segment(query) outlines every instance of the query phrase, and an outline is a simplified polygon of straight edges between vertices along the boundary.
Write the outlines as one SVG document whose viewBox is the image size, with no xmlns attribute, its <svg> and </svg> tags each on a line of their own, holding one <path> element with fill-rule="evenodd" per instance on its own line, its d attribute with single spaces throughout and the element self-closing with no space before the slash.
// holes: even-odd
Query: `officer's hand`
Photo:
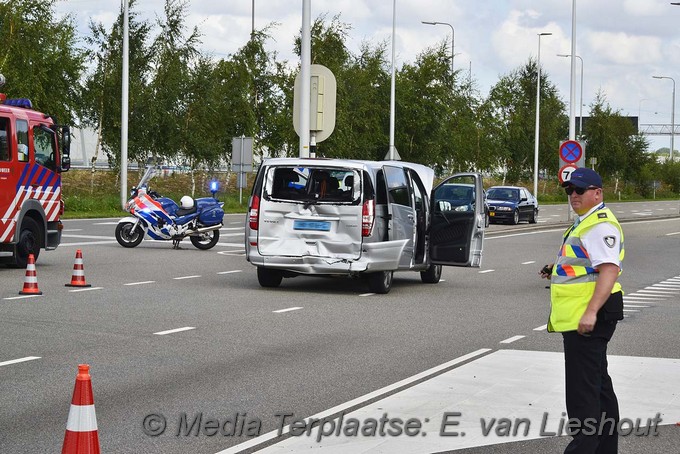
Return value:
<svg viewBox="0 0 680 454">
<path fill-rule="evenodd" d="M 584 335 L 590 334 L 593 330 L 595 326 L 597 318 L 597 314 L 595 313 L 586 312 L 579 321 L 579 325 L 577 330 L 579 334 Z"/>
<path fill-rule="evenodd" d="M 545 265 L 539 272 L 540 277 L 543 278 L 550 279 L 551 273 L 552 275 L 553 264 L 549 264 L 551 265 Z"/>
</svg>

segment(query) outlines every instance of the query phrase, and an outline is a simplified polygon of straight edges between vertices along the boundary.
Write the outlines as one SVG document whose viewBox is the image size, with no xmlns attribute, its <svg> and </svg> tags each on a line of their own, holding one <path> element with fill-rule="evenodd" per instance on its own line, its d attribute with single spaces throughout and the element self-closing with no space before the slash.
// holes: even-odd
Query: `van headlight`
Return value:
<svg viewBox="0 0 680 454">
<path fill-rule="evenodd" d="M 471 208 L 467 205 L 463 205 L 461 206 L 457 206 L 454 210 L 454 211 L 461 212 L 469 211 L 470 209 Z"/>
</svg>

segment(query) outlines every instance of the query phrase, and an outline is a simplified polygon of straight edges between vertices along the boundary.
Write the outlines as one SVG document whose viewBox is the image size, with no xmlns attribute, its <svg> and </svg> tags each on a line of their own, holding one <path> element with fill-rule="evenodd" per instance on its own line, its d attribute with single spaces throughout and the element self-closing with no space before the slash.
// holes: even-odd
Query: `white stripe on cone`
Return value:
<svg viewBox="0 0 680 454">
<path fill-rule="evenodd" d="M 77 405 L 71 404 L 67 422 L 67 430 L 74 432 L 90 432 L 98 430 L 94 405 Z"/>
</svg>

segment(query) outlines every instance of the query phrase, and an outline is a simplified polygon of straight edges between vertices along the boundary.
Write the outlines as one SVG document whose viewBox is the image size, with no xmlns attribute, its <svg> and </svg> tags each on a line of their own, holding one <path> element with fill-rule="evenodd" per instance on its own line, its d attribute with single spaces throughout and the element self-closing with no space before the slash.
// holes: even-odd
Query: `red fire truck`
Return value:
<svg viewBox="0 0 680 454">
<path fill-rule="evenodd" d="M 9 99 L 0 92 L 0 262 L 19 267 L 25 267 L 30 253 L 37 259 L 41 249 L 53 250 L 59 245 L 63 226 L 60 219 L 64 211 L 61 187 L 61 173 L 70 169 L 70 130 L 68 126 L 58 126 L 52 117 L 32 109 L 31 101 L 25 98 Z M 4 83 L 4 77 L 0 74 L 0 88 Z"/>
</svg>

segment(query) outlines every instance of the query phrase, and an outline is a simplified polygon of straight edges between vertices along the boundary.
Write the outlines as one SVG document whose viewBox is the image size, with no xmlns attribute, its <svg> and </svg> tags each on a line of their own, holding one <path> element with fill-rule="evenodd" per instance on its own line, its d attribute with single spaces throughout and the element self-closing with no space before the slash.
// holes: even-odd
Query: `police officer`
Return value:
<svg viewBox="0 0 680 454">
<path fill-rule="evenodd" d="M 619 412 L 617 400 L 607 368 L 607 346 L 616 328 L 617 321 L 623 319 L 623 303 L 621 285 L 617 282 L 624 254 L 624 241 L 621 226 L 611 211 L 603 203 L 602 179 L 594 170 L 578 167 L 562 185 L 569 197 L 570 204 L 577 215 L 575 223 L 566 231 L 555 263 L 544 268 L 540 275 L 551 280 L 551 309 L 548 332 L 562 332 L 565 358 L 566 404 L 569 418 L 580 420 L 580 429 L 572 428 L 573 438 L 564 453 L 616 453 L 618 448 L 618 432 Z"/>
</svg>

